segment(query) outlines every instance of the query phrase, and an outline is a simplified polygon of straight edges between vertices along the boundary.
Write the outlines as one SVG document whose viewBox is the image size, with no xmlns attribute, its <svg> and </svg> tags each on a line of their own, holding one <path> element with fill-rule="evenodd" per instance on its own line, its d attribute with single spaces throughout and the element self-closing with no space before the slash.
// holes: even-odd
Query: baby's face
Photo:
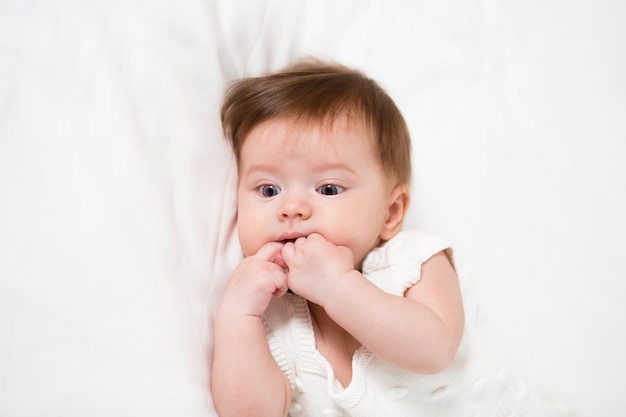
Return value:
<svg viewBox="0 0 626 417">
<path fill-rule="evenodd" d="M 238 208 L 238 225 L 240 242 L 245 256 L 254 255 L 262 245 L 272 241 L 280 242 L 318 233 L 334 244 L 348 247 L 352 250 L 357 267 L 368 252 L 380 242 L 380 235 L 387 218 L 392 188 L 374 151 L 370 132 L 359 123 L 351 123 L 345 118 L 338 118 L 331 127 L 295 123 L 288 120 L 274 119 L 262 123 L 250 132 L 241 150 L 239 165 Z"/>
</svg>

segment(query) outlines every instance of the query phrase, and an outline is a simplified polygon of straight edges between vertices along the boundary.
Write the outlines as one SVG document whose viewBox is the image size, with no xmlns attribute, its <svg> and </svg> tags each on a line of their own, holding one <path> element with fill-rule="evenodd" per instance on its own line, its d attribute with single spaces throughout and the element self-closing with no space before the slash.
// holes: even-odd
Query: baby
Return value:
<svg viewBox="0 0 626 417">
<path fill-rule="evenodd" d="M 215 342 L 211 389 L 219 416 L 418 416 L 540 416 L 559 415 L 560 408 L 536 397 L 523 386 L 511 383 L 503 368 L 487 354 L 471 331 L 472 318 L 465 315 L 461 288 L 452 260 L 452 251 L 444 240 L 418 231 L 401 231 L 408 206 L 411 174 L 410 137 L 404 119 L 393 101 L 376 83 L 359 72 L 340 65 L 305 60 L 274 74 L 239 80 L 228 89 L 222 109 L 224 131 L 233 148 L 238 166 L 238 235 L 245 258 L 233 273 L 216 314 L 214 332 Z"/>
</svg>

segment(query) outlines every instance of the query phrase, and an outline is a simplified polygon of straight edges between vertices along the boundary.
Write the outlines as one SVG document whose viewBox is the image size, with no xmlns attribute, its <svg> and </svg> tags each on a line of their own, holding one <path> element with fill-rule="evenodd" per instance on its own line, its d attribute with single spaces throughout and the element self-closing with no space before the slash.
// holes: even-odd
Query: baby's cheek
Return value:
<svg viewBox="0 0 626 417">
<path fill-rule="evenodd" d="M 251 223 L 249 220 L 244 217 L 238 220 L 238 233 L 239 243 L 242 250 L 245 256 L 250 256 L 255 255 L 262 246 L 263 246 L 264 242 L 261 242 L 260 236 L 262 236 Z"/>
<path fill-rule="evenodd" d="M 241 248 L 244 256 L 252 256 L 256 254 L 261 247 L 263 245 L 253 237 L 244 235 L 240 233 L 239 238 Z"/>
</svg>

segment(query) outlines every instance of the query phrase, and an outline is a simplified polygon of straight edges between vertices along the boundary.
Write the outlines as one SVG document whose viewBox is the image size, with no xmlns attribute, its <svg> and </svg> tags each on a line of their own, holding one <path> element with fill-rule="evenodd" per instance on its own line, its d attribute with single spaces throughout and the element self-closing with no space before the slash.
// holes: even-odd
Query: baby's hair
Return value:
<svg viewBox="0 0 626 417">
<path fill-rule="evenodd" d="M 244 78 L 236 81 L 227 88 L 221 111 L 221 120 L 225 135 L 232 147 L 238 164 L 242 146 L 248 134 L 257 126 L 267 120 L 279 118 L 303 123 L 332 124 L 337 117 L 342 116 L 362 121 L 366 127 L 370 128 L 374 139 L 374 145 L 385 173 L 399 184 L 409 184 L 411 179 L 411 140 L 405 120 L 392 99 L 377 83 L 358 71 L 342 65 L 314 60 L 302 60 L 280 71 L 257 77 Z"/>
</svg>

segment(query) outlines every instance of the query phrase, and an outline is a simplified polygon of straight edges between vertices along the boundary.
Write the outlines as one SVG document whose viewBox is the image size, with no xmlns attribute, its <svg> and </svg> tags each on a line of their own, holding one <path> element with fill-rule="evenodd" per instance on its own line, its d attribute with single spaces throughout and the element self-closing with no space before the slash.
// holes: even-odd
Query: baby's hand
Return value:
<svg viewBox="0 0 626 417">
<path fill-rule="evenodd" d="M 235 270 L 232 275 L 222 301 L 222 308 L 226 306 L 232 311 L 246 315 L 261 317 L 267 308 L 272 298 L 284 295 L 287 290 L 287 276 L 282 266 L 274 263 L 275 255 L 280 254 L 283 244 L 275 242 L 270 242 L 261 247 L 256 255 L 250 256 L 244 259 Z"/>
<path fill-rule="evenodd" d="M 288 269 L 288 280 L 289 288 L 306 299 L 320 305 L 324 304 L 334 289 L 337 282 L 346 274 L 354 270 L 353 253 L 346 247 L 334 245 L 319 234 L 315 233 L 305 238 L 300 238 L 293 242 L 286 243 L 282 250 L 282 257 Z"/>
</svg>

